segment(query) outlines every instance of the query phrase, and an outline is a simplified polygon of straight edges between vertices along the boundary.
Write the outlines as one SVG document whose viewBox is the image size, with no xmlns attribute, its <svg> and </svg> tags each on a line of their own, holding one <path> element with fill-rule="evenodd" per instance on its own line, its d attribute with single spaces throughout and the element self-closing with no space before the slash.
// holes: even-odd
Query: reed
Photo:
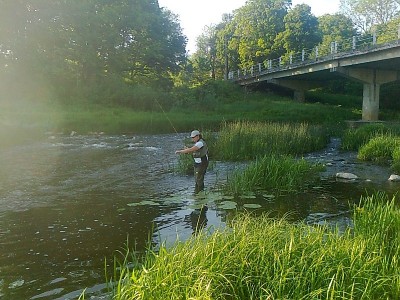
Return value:
<svg viewBox="0 0 400 300">
<path fill-rule="evenodd" d="M 393 158 L 394 151 L 400 147 L 400 137 L 397 137 L 390 134 L 386 134 L 382 135 L 378 135 L 374 137 L 368 142 L 359 149 L 357 157 L 361 160 L 377 162 L 377 163 L 388 164 Z"/>
<path fill-rule="evenodd" d="M 400 212 L 394 198 L 391 202 L 381 193 L 362 199 L 361 205 L 354 208 L 354 229 L 340 233 L 336 230 L 332 231 L 323 226 L 311 227 L 304 224 L 292 224 L 283 219 L 278 220 L 270 218 L 266 215 L 255 218 L 248 215 L 239 215 L 228 228 L 217 230 L 210 234 L 203 231 L 186 242 L 178 242 L 170 250 L 163 246 L 157 251 L 148 251 L 140 267 L 129 268 L 126 261 L 115 267 L 123 271 L 123 276 L 117 276 L 118 283 L 114 285 L 114 300 L 137 299 L 310 299 L 399 299 L 400 295 L 400 256 L 399 233 L 400 227 Z"/>
<path fill-rule="evenodd" d="M 289 124 L 240 121 L 225 123 L 221 127 L 215 148 L 217 157 L 224 160 L 246 160 L 253 159 L 259 156 L 269 155 L 275 153 L 283 155 L 298 155 L 321 149 L 326 146 L 328 140 L 328 136 L 326 132 L 322 127 L 309 125 L 305 123 L 301 123 Z"/>
<path fill-rule="evenodd" d="M 400 125 L 379 123 L 377 124 L 372 124 L 366 125 L 356 128 L 352 128 L 345 131 L 342 138 L 341 149 L 349 151 L 358 151 L 360 147 L 366 144 L 371 139 L 376 136 L 389 134 L 396 135 L 400 136 Z"/>
<path fill-rule="evenodd" d="M 294 192 L 305 186 L 313 181 L 317 179 L 317 173 L 321 170 L 321 166 L 313 165 L 303 159 L 295 159 L 289 156 L 267 155 L 257 159 L 254 162 L 250 163 L 244 171 L 238 171 L 228 178 L 225 188 L 227 193 L 235 195 L 241 195 L 247 192 L 253 192 L 259 190 L 267 190 L 271 192 L 288 193 Z"/>
<path fill-rule="evenodd" d="M 391 166 L 393 170 L 394 171 L 398 174 L 400 174 L 400 147 L 398 148 L 396 148 L 393 153 L 393 157 L 392 166 Z"/>
</svg>

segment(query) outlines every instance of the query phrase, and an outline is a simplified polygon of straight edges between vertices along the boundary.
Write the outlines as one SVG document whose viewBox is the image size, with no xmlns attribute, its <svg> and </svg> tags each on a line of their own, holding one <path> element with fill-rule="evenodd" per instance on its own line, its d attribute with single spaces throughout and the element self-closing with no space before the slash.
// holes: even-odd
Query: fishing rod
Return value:
<svg viewBox="0 0 400 300">
<path fill-rule="evenodd" d="M 161 105 L 157 99 L 155 99 L 155 100 L 159 106 L 167 120 L 168 120 L 170 124 L 174 130 L 177 135 L 178 133 L 178 132 L 170 119 Z"/>
</svg>

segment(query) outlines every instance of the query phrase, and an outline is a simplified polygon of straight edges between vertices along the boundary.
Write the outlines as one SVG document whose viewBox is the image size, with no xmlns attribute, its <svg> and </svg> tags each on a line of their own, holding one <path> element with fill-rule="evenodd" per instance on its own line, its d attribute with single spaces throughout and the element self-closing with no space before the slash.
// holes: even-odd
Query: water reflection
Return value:
<svg viewBox="0 0 400 300">
<path fill-rule="evenodd" d="M 185 220 L 186 222 L 190 222 L 192 230 L 193 230 L 193 234 L 197 233 L 207 226 L 207 222 L 208 222 L 207 216 L 208 206 L 205 205 L 199 209 L 197 209 L 193 210 L 190 214 L 185 216 Z"/>
<path fill-rule="evenodd" d="M 177 159 L 174 150 L 184 139 L 183 135 L 134 136 L 79 136 L 69 137 L 57 136 L 23 145 L 1 149 L 0 170 L 0 299 L 76 299 L 84 288 L 88 288 L 91 299 L 104 298 L 104 262 L 106 258 L 108 272 L 111 272 L 111 262 L 116 250 L 124 252 L 128 241 L 128 246 L 142 252 L 150 241 L 155 245 L 162 243 L 172 244 L 178 239 L 186 240 L 199 230 L 222 227 L 240 211 L 250 211 L 255 215 L 267 212 L 272 216 L 287 216 L 294 221 L 306 220 L 310 222 L 347 211 L 350 204 L 358 201 L 361 194 L 374 189 L 398 190 L 398 185 L 387 183 L 387 169 L 357 164 L 351 156 L 343 156 L 334 146 L 327 151 L 314 154 L 307 159 L 331 163 L 320 185 L 294 195 L 272 197 L 267 191 L 253 198 L 228 199 L 212 192 L 226 180 L 226 175 L 242 165 L 217 162 L 213 170 L 209 170 L 206 175 L 207 197 L 193 196 L 193 177 L 174 174 L 171 170 Z M 363 180 L 349 184 L 335 181 L 334 174 L 337 170 L 355 170 L 372 181 Z M 223 205 L 230 201 L 235 203 L 234 207 Z M 347 216 L 343 215 L 340 220 L 346 220 Z"/>
</svg>

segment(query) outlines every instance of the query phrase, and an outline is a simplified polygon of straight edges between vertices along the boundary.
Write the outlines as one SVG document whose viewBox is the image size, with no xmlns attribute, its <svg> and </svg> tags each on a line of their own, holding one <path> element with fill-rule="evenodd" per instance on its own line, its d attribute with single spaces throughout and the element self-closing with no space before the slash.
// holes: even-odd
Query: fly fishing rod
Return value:
<svg viewBox="0 0 400 300">
<path fill-rule="evenodd" d="M 155 99 L 155 100 L 162 111 L 164 115 L 169 122 L 172 127 L 174 130 L 177 135 L 178 133 L 175 127 L 170 119 L 161 105 L 157 99 Z"/>
</svg>

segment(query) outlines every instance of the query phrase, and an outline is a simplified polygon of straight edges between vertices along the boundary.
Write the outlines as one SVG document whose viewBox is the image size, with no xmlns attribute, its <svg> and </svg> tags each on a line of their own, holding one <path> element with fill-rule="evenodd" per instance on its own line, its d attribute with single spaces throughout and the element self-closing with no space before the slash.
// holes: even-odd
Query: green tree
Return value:
<svg viewBox="0 0 400 300">
<path fill-rule="evenodd" d="M 291 10 L 288 13 L 284 18 L 284 22 L 285 30 L 277 35 L 275 43 L 275 47 L 281 45 L 280 48 L 284 48 L 287 54 L 292 54 L 301 52 L 304 49 L 310 49 L 316 46 L 321 40 L 321 38 L 318 32 L 318 20 L 311 12 L 311 7 L 305 4 L 297 5 Z"/>
<path fill-rule="evenodd" d="M 349 17 L 353 22 L 358 31 L 360 31 L 362 34 L 369 33 L 374 26 L 387 24 L 387 23 L 398 15 L 400 10 L 400 4 L 398 0 L 340 0 L 340 9 L 341 13 Z"/>
<path fill-rule="evenodd" d="M 196 43 L 196 52 L 192 55 L 191 59 L 194 68 L 194 72 L 197 73 L 197 78 L 198 82 L 203 82 L 209 80 L 210 78 L 215 80 L 216 76 L 216 70 L 217 50 L 216 46 L 217 34 L 217 29 L 215 25 L 205 26 L 203 33 L 197 38 Z"/>
<path fill-rule="evenodd" d="M 329 54 L 331 50 L 331 43 L 335 42 L 342 48 L 351 50 L 352 46 L 352 38 L 357 35 L 357 31 L 354 27 L 351 19 L 341 14 L 326 14 L 319 17 L 318 20 L 318 27 L 322 37 L 322 41 L 319 45 L 319 55 L 321 56 Z"/>
<path fill-rule="evenodd" d="M 83 1 L 67 0 L 0 0 L 0 30 L 2 61 L 0 72 L 22 74 L 34 81 L 41 77 L 45 78 L 61 97 L 67 97 L 81 90 L 90 90 L 87 94 L 93 94 L 93 89 L 99 88 L 104 90 L 106 85 L 118 81 L 122 84 L 124 79 L 129 79 L 132 84 L 144 84 L 167 88 L 171 85 L 171 74 L 178 72 L 186 59 L 186 41 L 176 16 L 167 10 L 160 9 L 157 0 L 123 0 L 119 1 L 101 0 L 87 0 Z"/>
<path fill-rule="evenodd" d="M 284 30 L 284 19 L 291 4 L 291 0 L 248 0 L 245 5 L 236 11 L 233 18 L 234 34 L 237 38 L 237 46 L 240 63 L 240 68 L 247 68 L 261 61 L 279 56 L 272 51 L 276 35 Z"/>
</svg>

